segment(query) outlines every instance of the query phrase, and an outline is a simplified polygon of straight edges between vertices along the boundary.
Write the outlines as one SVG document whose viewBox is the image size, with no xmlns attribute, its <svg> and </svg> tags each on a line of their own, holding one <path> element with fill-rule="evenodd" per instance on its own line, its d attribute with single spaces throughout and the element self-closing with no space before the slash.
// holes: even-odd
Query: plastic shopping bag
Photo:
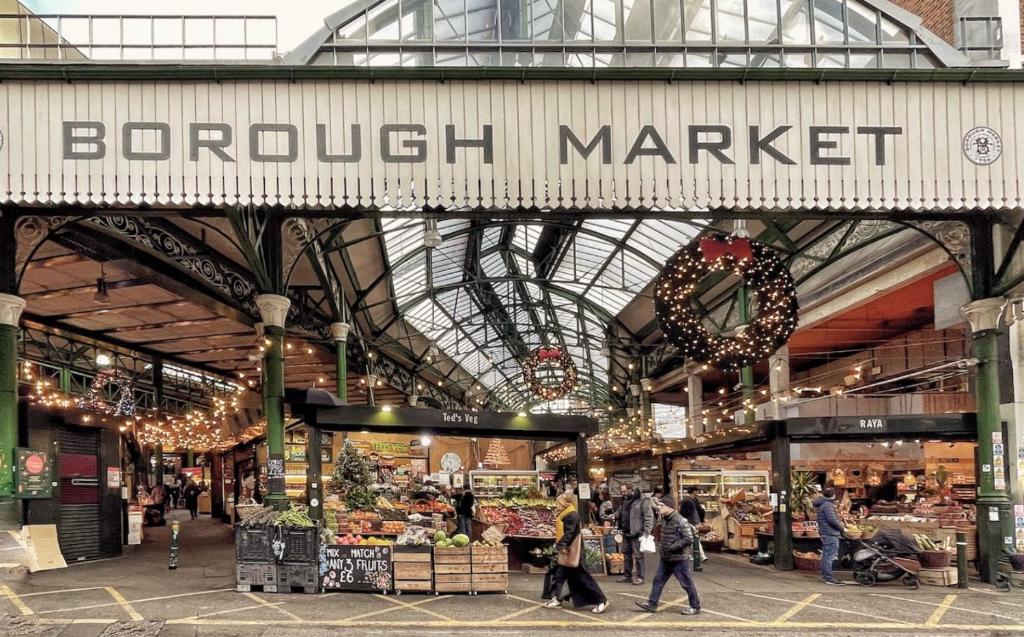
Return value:
<svg viewBox="0 0 1024 637">
<path fill-rule="evenodd" d="M 656 553 L 656 546 L 655 542 L 654 537 L 650 535 L 640 537 L 640 551 L 644 553 Z"/>
</svg>

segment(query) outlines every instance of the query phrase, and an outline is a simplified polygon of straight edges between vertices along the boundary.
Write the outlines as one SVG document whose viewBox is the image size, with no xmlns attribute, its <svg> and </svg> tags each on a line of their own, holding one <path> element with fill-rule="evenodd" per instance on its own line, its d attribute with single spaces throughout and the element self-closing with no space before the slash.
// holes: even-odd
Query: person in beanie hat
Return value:
<svg viewBox="0 0 1024 637">
<path fill-rule="evenodd" d="M 665 585 L 674 575 L 688 595 L 689 607 L 681 612 L 685 615 L 695 615 L 700 613 L 700 601 L 691 571 L 696 530 L 675 508 L 675 500 L 670 496 L 663 496 L 657 504 L 657 513 L 662 520 L 661 537 L 658 546 L 659 562 L 647 602 L 636 602 L 640 608 L 648 612 L 657 612 L 657 607 Z"/>
</svg>

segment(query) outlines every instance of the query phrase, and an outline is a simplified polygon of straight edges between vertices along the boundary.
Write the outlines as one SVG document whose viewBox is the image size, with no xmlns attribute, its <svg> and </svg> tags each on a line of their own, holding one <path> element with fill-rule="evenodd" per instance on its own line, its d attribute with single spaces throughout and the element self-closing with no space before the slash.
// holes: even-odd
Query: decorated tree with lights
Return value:
<svg viewBox="0 0 1024 637">
<path fill-rule="evenodd" d="M 500 439 L 492 439 L 489 444 L 484 460 L 484 465 L 503 466 L 511 464 L 511 460 Z"/>
<path fill-rule="evenodd" d="M 373 479 L 373 471 L 369 461 L 361 455 L 358 450 L 350 441 L 346 440 L 339 457 L 334 464 L 333 478 L 329 486 L 329 490 L 345 499 L 347 507 L 350 511 L 364 511 L 373 510 L 375 503 L 375 499 L 370 489 Z"/>
</svg>

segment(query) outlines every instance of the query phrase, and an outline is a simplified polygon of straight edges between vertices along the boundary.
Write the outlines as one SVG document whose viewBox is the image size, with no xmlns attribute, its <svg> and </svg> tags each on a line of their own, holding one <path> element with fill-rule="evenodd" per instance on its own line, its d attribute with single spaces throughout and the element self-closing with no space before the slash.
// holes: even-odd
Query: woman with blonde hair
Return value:
<svg viewBox="0 0 1024 637">
<path fill-rule="evenodd" d="M 575 498 L 571 493 L 563 493 L 556 500 L 556 508 L 560 511 L 555 522 L 557 561 L 557 568 L 551 588 L 554 592 L 551 599 L 543 605 L 547 608 L 560 608 L 561 602 L 557 599 L 563 583 L 567 583 L 574 607 L 593 606 L 592 612 L 596 614 L 603 613 L 608 605 L 608 601 L 595 580 L 583 567 L 581 563 L 583 549 L 582 544 L 582 524 L 576 509 Z"/>
</svg>

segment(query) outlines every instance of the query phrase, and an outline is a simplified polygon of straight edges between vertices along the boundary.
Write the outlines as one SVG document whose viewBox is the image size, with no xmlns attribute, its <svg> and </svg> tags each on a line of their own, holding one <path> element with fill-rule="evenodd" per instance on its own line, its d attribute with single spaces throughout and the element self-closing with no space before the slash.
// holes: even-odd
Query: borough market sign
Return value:
<svg viewBox="0 0 1024 637">
<path fill-rule="evenodd" d="M 269 203 L 303 207 L 360 206 L 402 208 L 425 206 L 500 208 L 535 206 L 876 210 L 880 209 L 1021 208 L 1022 198 L 1015 168 L 1020 165 L 1015 121 L 1024 121 L 1024 90 L 1018 84 L 707 82 L 455 81 L 445 82 L 339 80 L 286 82 L 6 82 L 0 85 L 0 100 L 7 106 L 0 118 L 0 201 L 167 205 Z"/>
</svg>

